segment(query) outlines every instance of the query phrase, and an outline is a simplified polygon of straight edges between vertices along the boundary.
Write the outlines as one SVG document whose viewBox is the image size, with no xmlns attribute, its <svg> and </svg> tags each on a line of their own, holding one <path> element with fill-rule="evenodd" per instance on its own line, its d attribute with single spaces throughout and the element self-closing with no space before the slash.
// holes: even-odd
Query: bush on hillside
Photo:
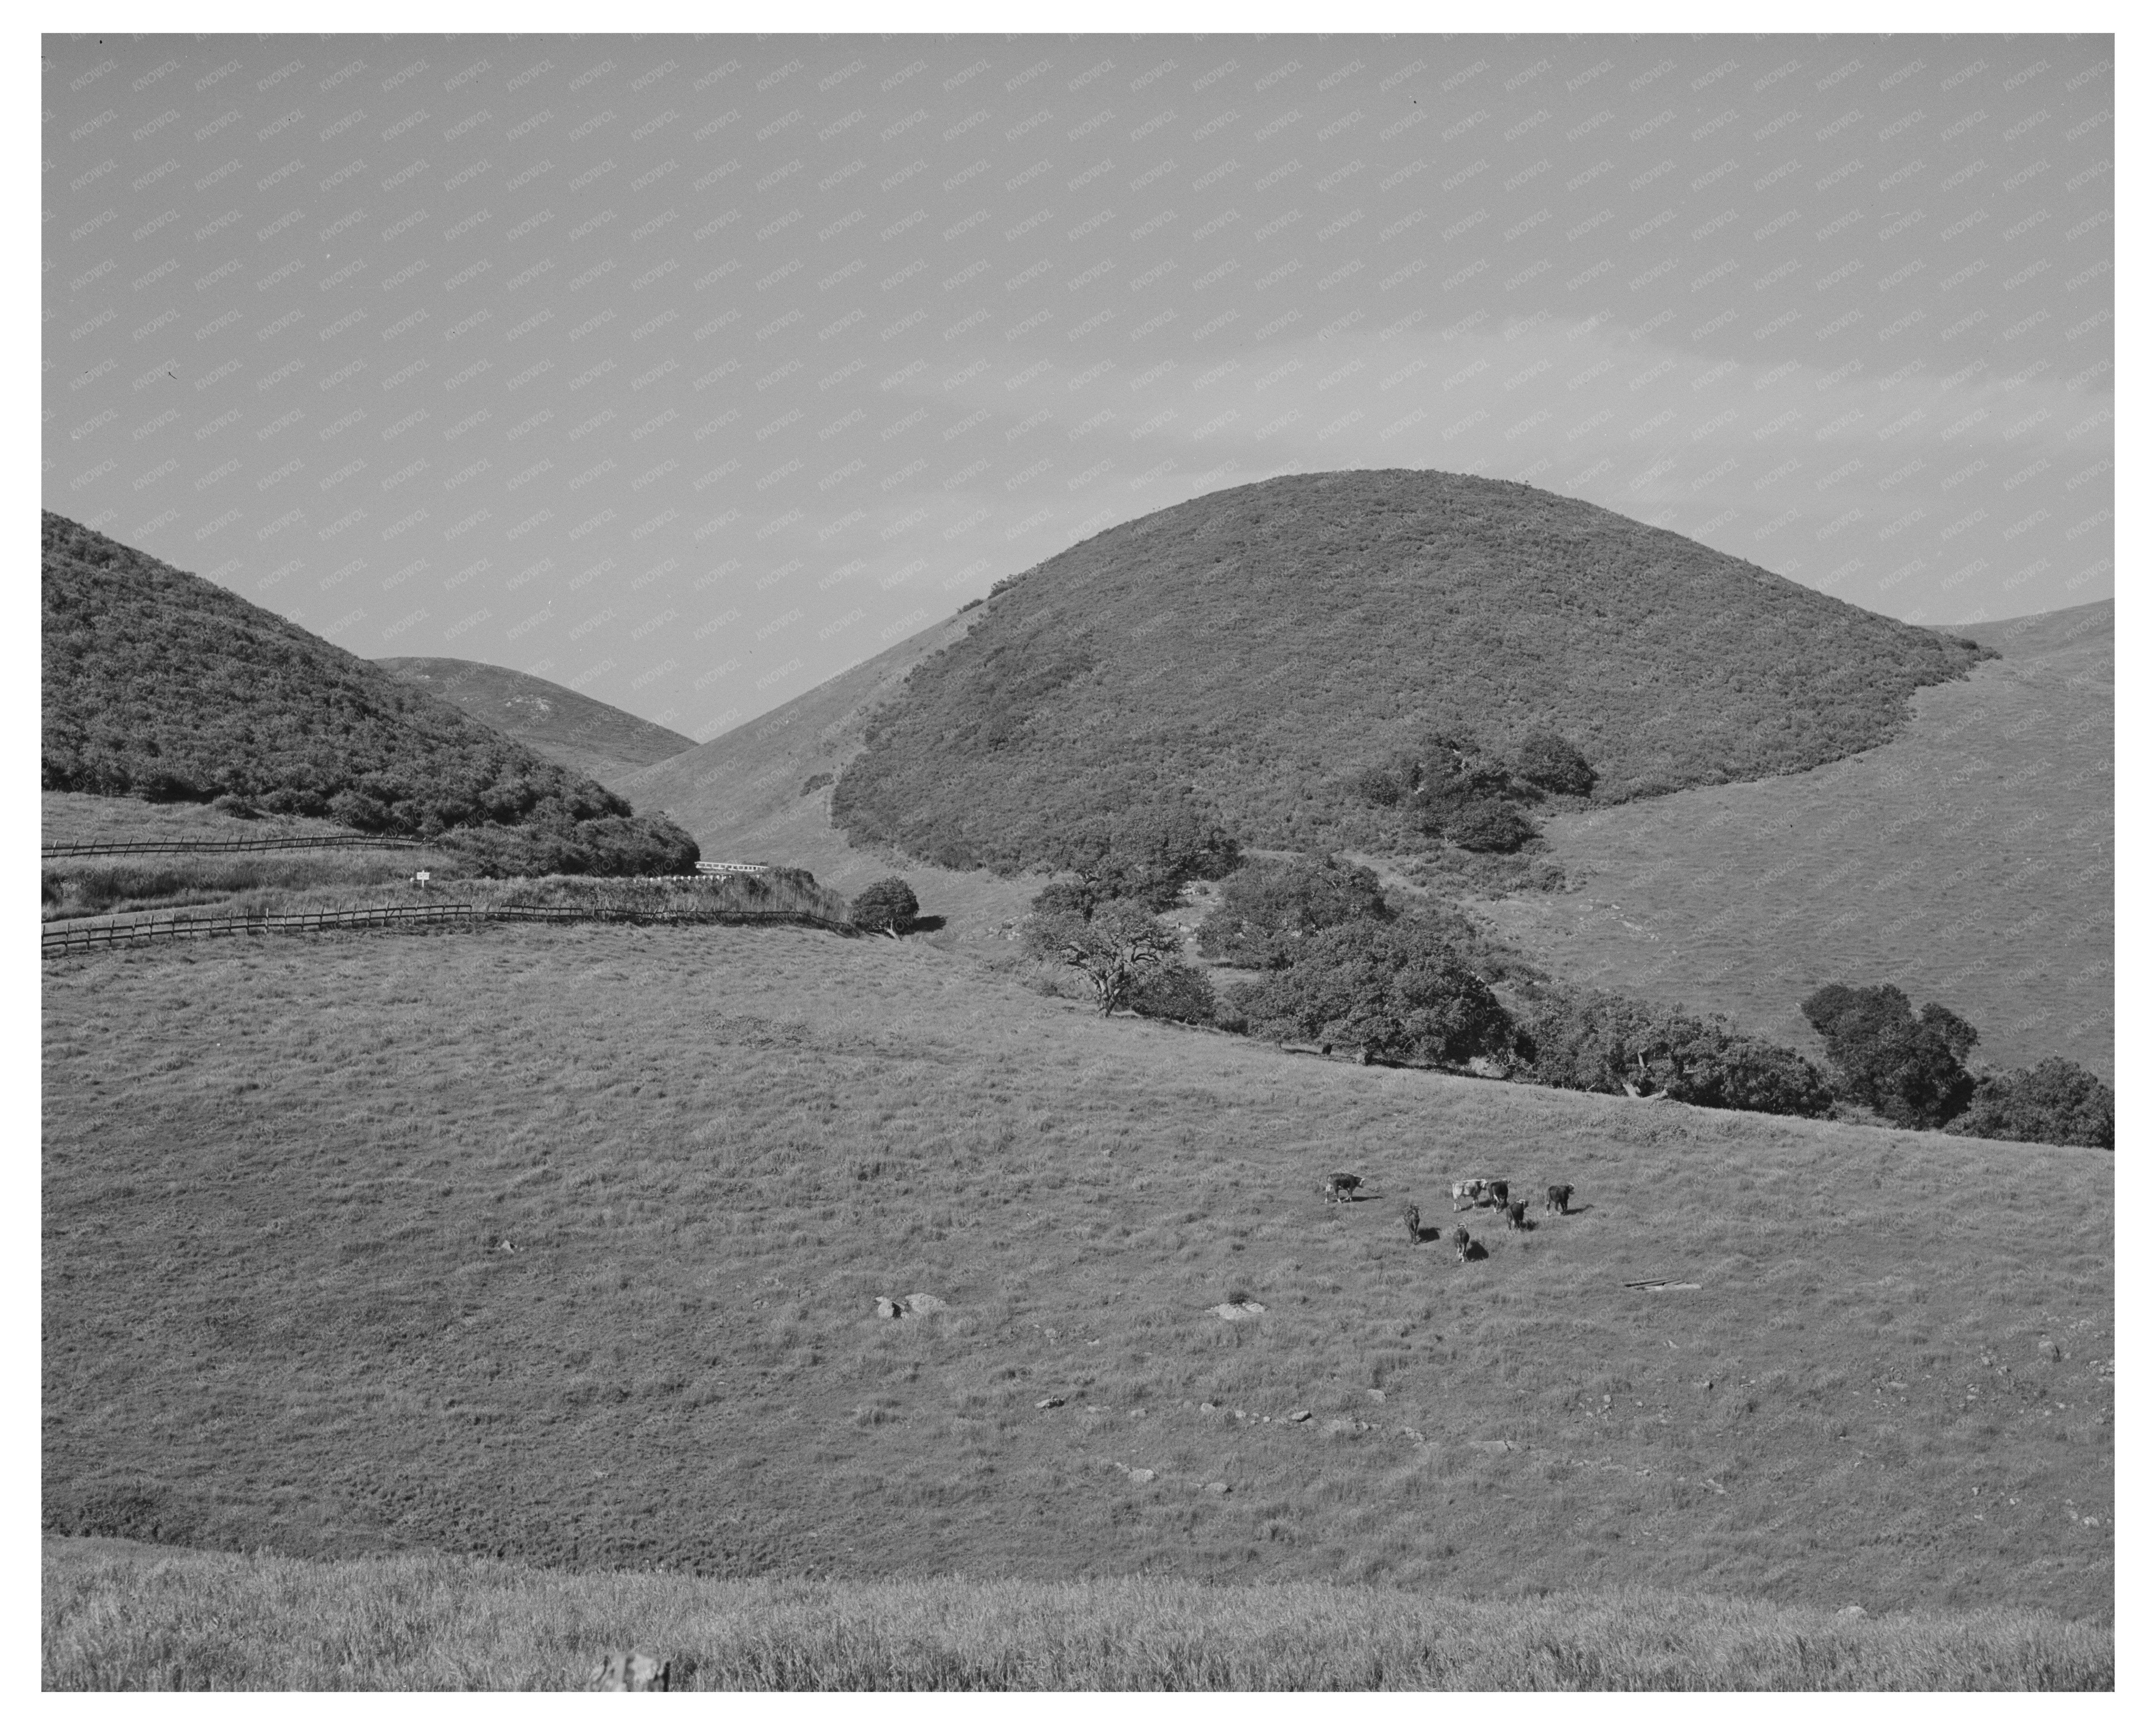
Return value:
<svg viewBox="0 0 2156 1725">
<path fill-rule="evenodd" d="M 1459 1066 L 1477 1055 L 1503 1055 L 1512 1043 L 1511 1019 L 1450 931 L 1433 921 L 1383 922 L 1358 918 L 1309 936 L 1290 967 L 1231 988 L 1223 1004 L 1224 1014 L 1244 1024 L 1250 1035 L 1283 1040 L 1291 1037 L 1361 1048 L 1371 1056 Z"/>
<path fill-rule="evenodd" d="M 2112 1091 L 2093 1073 L 2071 1061 L 2055 1057 L 2044 1060 L 2030 1069 L 1990 1072 L 1978 1078 L 1968 1109 L 1945 1127 L 1949 1133 L 1983 1137 L 2113 1149 L 2115 1102 Z"/>
<path fill-rule="evenodd" d="M 213 584 L 47 511 L 43 518 L 43 783 L 47 789 L 208 802 L 231 797 L 267 814 L 333 817 L 359 830 L 454 842 L 491 869 L 587 873 L 693 869 L 696 842 L 670 820 L 636 819 L 625 799 L 556 765 L 460 710 Z"/>
<path fill-rule="evenodd" d="M 1547 997 L 1523 1026 L 1529 1081 L 1557 1087 L 1614 1094 L 1662 1095 L 1697 1106 L 1821 1118 L 1831 1111 L 1834 1095 L 1823 1073 L 1795 1051 L 1737 1032 L 1724 1019 L 1693 1018 L 1673 1009 L 1612 993 L 1589 991 L 1558 991 Z"/>
<path fill-rule="evenodd" d="M 919 915 L 919 906 L 912 888 L 902 878 L 891 877 L 872 883 L 852 901 L 850 919 L 859 927 L 896 937 L 910 928 Z"/>
<path fill-rule="evenodd" d="M 1140 806 L 1059 835 L 1055 865 L 1075 870 L 1097 901 L 1122 898 L 1138 900 L 1157 912 L 1173 906 L 1188 880 L 1218 879 L 1233 870 L 1241 861 L 1238 842 L 1209 809 L 1187 797 Z"/>
<path fill-rule="evenodd" d="M 1133 993 L 1150 975 L 1179 962 L 1182 942 L 1175 932 L 1158 920 L 1146 903 L 1135 899 L 1111 899 L 1095 905 L 1089 916 L 1066 910 L 1029 917 L 1023 930 L 1024 949 L 1033 956 L 1080 971 L 1092 988 L 1101 1014 L 1107 1015 L 1128 1005 Z"/>
<path fill-rule="evenodd" d="M 1583 754 L 1565 739 L 1549 732 L 1530 734 L 1521 744 L 1515 771 L 1519 778 L 1545 790 L 1567 795 L 1587 796 L 1592 792 L 1598 775 Z"/>
<path fill-rule="evenodd" d="M 1144 973 L 1126 997 L 1131 1010 L 1140 1016 L 1181 1024 L 1207 1024 L 1214 1022 L 1218 1004 L 1212 979 L 1205 971 L 1177 960 L 1168 960 Z"/>
<path fill-rule="evenodd" d="M 1979 1039 L 1975 1029 L 1943 1005 L 1930 1003 L 1917 1014 L 1905 993 L 1891 984 L 1861 988 L 1836 983 L 1820 988 L 1801 1003 L 1802 1014 L 1822 1037 L 1838 1075 L 1838 1093 L 1870 1107 L 1898 1127 L 1936 1130 L 1961 1113 L 1969 1105 L 1976 1084 L 1964 1060 Z"/>
<path fill-rule="evenodd" d="M 1220 902 L 1207 916 L 1199 930 L 1198 948 L 1205 956 L 1250 968 L 1278 968 L 1291 963 L 1305 939 L 1322 929 L 1358 918 L 1385 921 L 1392 916 L 1377 876 L 1369 870 L 1330 856 L 1307 855 L 1289 861 L 1261 860 L 1247 863 L 1224 880 Z"/>
<path fill-rule="evenodd" d="M 1464 849 L 1481 853 L 1514 853 L 1537 836 L 1537 829 L 1508 803 L 1489 798 L 1469 802 L 1440 818 L 1439 829 L 1445 838 Z"/>
</svg>

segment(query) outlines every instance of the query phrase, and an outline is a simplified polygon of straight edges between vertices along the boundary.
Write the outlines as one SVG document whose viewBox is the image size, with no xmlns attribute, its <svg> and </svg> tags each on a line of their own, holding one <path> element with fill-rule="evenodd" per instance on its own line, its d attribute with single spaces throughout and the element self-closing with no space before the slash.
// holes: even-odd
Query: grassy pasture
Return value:
<svg viewBox="0 0 2156 1725">
<path fill-rule="evenodd" d="M 799 931 L 584 927 L 222 942 L 49 962 L 44 970 L 44 1515 L 47 1530 L 336 1558 L 431 1548 L 568 1566 L 858 1579 L 958 1574 L 1055 1581 L 1148 1572 L 1200 1580 L 1322 1579 L 1481 1596 L 1642 1586 L 1872 1611 L 2013 1607 L 2107 1620 L 2112 1603 L 2112 1158 L 2102 1153 L 1740 1116 L 1302 1059 L 1232 1038 L 1087 1014 L 961 954 Z M 1474 1214 L 1486 1263 L 1406 1239 L 1398 1202 L 1449 1228 L 1445 1183 L 1469 1173 L 1576 1183 L 1582 1212 L 1513 1235 Z M 1360 1171 L 1373 1201 L 1327 1205 L 1315 1187 L 1335 1168 Z M 948 1307 L 890 1320 L 874 1301 L 920 1292 Z M 1208 1308 L 1247 1297 L 1265 1312 L 1229 1322 Z M 1620 1285 L 1657 1275 L 1699 1285 L 1658 1293 Z"/>
<path fill-rule="evenodd" d="M 266 816 L 244 820 L 198 803 L 153 803 L 140 798 L 48 790 L 41 793 L 41 844 L 175 841 L 239 841 L 290 836 L 353 836 L 352 830 L 328 820 L 298 816 Z"/>
<path fill-rule="evenodd" d="M 2006 655 L 1912 696 L 1912 721 L 1899 737 L 1867 753 L 1790 776 L 1693 789 L 1609 809 L 1554 817 L 1545 829 L 1555 858 L 1579 890 L 1485 900 L 1475 907 L 1552 973 L 1569 981 L 1729 1014 L 1749 1029 L 1820 1057 L 1824 1049 L 1798 1010 L 1802 998 L 1825 982 L 1897 983 L 1918 1002 L 1937 999 L 1969 1019 L 1983 1034 L 1974 1060 L 2012 1067 L 2059 1054 L 2113 1080 L 2112 643 L 2109 602 L 2015 624 L 1968 629 Z"/>
<path fill-rule="evenodd" d="M 44 1553 L 42 1680 L 45 1689 L 545 1690 L 580 1686 L 603 1653 L 636 1644 L 695 1667 L 685 1686 L 711 1690 L 1802 1690 L 2109 1689 L 2114 1682 L 2112 1632 L 2042 1614 L 2006 1610 L 1845 1619 L 1821 1609 L 1630 1589 L 1493 1603 L 1324 1582 L 1222 1586 L 1153 1577 L 1067 1582 L 721 1580 L 634 1574 L 566 1574 L 488 1559 L 422 1555 L 330 1561 L 173 1550 L 116 1541 L 49 1539 Z"/>
</svg>

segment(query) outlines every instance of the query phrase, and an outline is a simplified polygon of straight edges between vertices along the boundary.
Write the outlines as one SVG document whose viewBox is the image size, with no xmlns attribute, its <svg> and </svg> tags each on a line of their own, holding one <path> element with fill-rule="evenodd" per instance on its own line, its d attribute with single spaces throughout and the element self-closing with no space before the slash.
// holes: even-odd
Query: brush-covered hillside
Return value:
<svg viewBox="0 0 2156 1725">
<path fill-rule="evenodd" d="M 228 798 L 239 810 L 326 817 L 362 831 L 452 839 L 492 870 L 522 873 L 668 873 L 693 867 L 697 849 L 687 834 L 667 821 L 637 819 L 629 802 L 382 670 L 211 583 L 47 511 L 43 516 L 43 783 L 45 789 L 199 803 Z"/>
<path fill-rule="evenodd" d="M 696 747 L 694 739 L 543 678 L 508 668 L 454 658 L 391 657 L 374 661 L 400 680 L 417 685 L 578 775 L 613 787 L 639 770 Z"/>
<path fill-rule="evenodd" d="M 1507 757 L 1537 732 L 1563 737 L 1594 767 L 1605 802 L 1803 770 L 1887 741 L 1902 727 L 1912 691 L 1959 675 L 1988 649 L 1856 608 L 1666 531 L 1524 485 L 1426 470 L 1291 475 L 1208 495 L 1111 529 L 1001 586 L 964 639 L 924 661 L 868 729 L 865 748 L 838 783 L 832 817 L 856 842 L 885 843 L 948 866 L 1010 870 L 1065 860 L 1075 838 L 1127 809 L 1194 792 L 1253 845 L 1421 849 L 1401 812 L 1372 809 L 1357 785 L 1363 771 L 1440 731 Z"/>
</svg>

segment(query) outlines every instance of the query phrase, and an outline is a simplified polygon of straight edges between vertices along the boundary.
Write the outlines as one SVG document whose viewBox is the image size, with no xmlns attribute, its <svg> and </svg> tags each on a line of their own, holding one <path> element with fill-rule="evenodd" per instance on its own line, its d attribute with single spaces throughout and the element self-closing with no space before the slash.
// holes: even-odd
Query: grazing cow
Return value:
<svg viewBox="0 0 2156 1725">
<path fill-rule="evenodd" d="M 1402 1205 L 1400 1214 L 1412 1243 L 1420 1243 L 1421 1235 L 1419 1209 L 1415 1204 L 1409 1203 Z"/>
<path fill-rule="evenodd" d="M 600 1692 L 641 1692 L 668 1691 L 670 1686 L 671 1661 L 662 1661 L 643 1651 L 609 1652 L 591 1675 L 590 1688 Z"/>
<path fill-rule="evenodd" d="M 1451 1189 L 1454 1211 L 1482 1203 L 1486 1196 L 1490 1183 L 1487 1180 L 1477 1178 L 1455 1182 Z"/>
<path fill-rule="evenodd" d="M 1473 1243 L 1466 1227 L 1455 1225 L 1452 1233 L 1452 1240 L 1456 1255 L 1460 1261 L 1465 1262 L 1469 1250 Z"/>
<path fill-rule="evenodd" d="M 1507 1207 L 1510 1202 L 1508 1183 L 1503 1180 L 1491 1180 L 1486 1183 L 1489 1198 L 1493 1205 L 1502 1209 Z"/>
<path fill-rule="evenodd" d="M 1352 1202 L 1353 1191 L 1362 1183 L 1360 1177 L 1350 1173 L 1336 1173 L 1329 1177 L 1321 1188 L 1322 1194 L 1331 1201 Z"/>
<path fill-rule="evenodd" d="M 1511 1202 L 1507 1208 L 1507 1225 L 1509 1229 L 1516 1230 L 1522 1230 L 1527 1226 L 1526 1219 L 1527 1204 L 1525 1200 L 1517 1200 Z"/>
<path fill-rule="evenodd" d="M 1544 1214 L 1568 1214 L 1569 1201 L 1573 1191 L 1573 1185 L 1552 1183 L 1547 1189 Z"/>
</svg>

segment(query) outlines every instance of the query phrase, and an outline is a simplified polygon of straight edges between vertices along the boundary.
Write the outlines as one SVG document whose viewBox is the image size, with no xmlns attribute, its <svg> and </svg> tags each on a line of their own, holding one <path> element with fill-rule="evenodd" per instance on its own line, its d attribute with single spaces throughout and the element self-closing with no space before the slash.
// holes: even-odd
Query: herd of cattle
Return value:
<svg viewBox="0 0 2156 1725">
<path fill-rule="evenodd" d="M 1470 1207 L 1491 1206 L 1504 1213 L 1509 1230 L 1526 1229 L 1527 1200 L 1512 1199 L 1507 1180 L 1476 1178 L 1454 1182 L 1451 1190 L 1454 1213 Z M 1363 1182 L 1361 1177 L 1348 1172 L 1331 1174 L 1319 1189 L 1329 1201 L 1352 1202 Z M 1473 1240 L 1466 1226 L 1455 1225 L 1451 1236 L 1458 1260 L 1464 1263 L 1487 1257 L 1486 1249 Z M 1574 1188 L 1569 1183 L 1552 1183 L 1547 1187 L 1543 1210 L 1545 1214 L 1568 1214 Z M 1411 1202 L 1402 1204 L 1400 1214 L 1411 1243 L 1420 1243 L 1424 1236 L 1419 1209 Z"/>
</svg>

